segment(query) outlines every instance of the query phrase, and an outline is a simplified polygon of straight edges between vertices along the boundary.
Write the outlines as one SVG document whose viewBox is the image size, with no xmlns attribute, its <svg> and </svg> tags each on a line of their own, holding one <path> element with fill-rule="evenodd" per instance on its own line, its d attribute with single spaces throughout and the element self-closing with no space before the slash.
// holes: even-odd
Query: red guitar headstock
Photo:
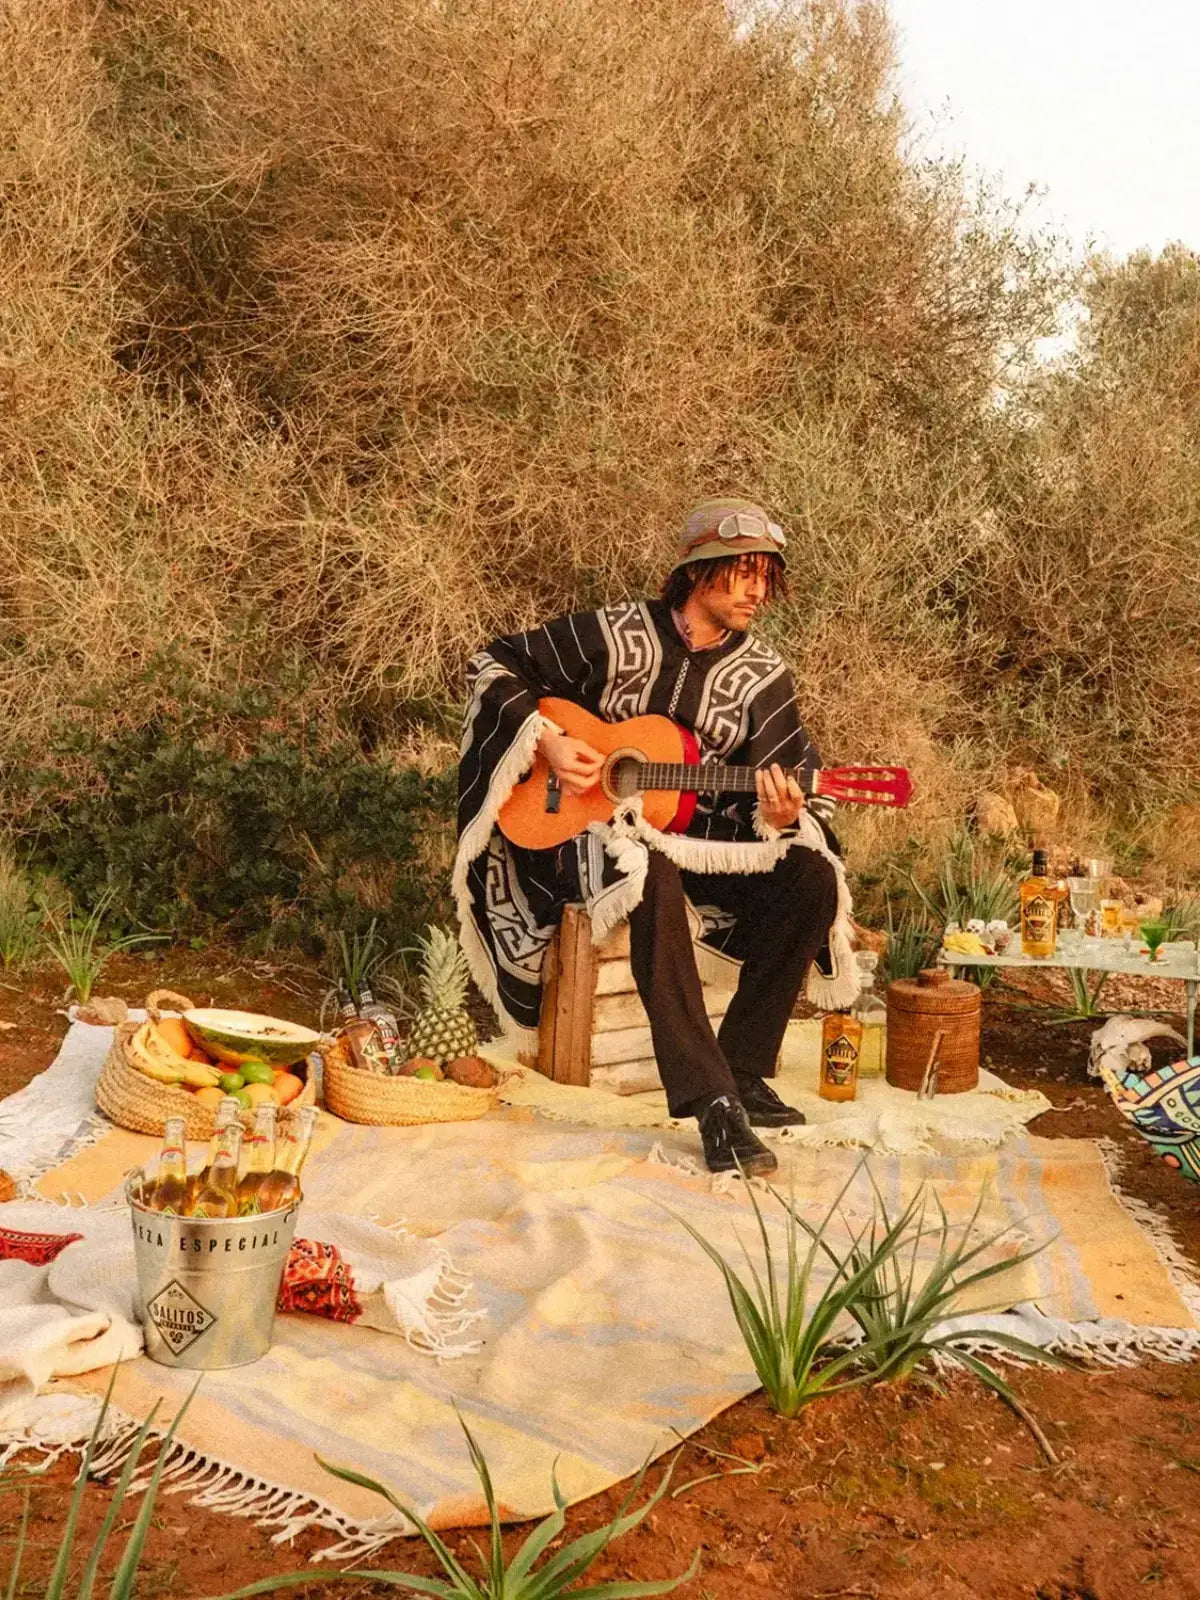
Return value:
<svg viewBox="0 0 1200 1600">
<path fill-rule="evenodd" d="M 898 808 L 907 807 L 913 791 L 911 776 L 907 768 L 891 766 L 848 766 L 821 770 L 816 774 L 815 793 L 848 802 Z"/>
</svg>

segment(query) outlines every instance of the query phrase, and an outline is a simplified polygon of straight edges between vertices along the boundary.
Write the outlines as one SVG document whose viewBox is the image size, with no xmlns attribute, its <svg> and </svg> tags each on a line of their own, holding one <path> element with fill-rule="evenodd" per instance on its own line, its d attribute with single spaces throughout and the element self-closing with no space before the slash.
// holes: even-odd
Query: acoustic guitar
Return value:
<svg viewBox="0 0 1200 1600">
<path fill-rule="evenodd" d="M 586 742 L 605 758 L 596 784 L 582 796 L 567 795 L 543 756 L 538 754 L 528 775 L 513 790 L 497 818 L 502 832 L 512 843 L 531 849 L 553 848 L 585 830 L 590 823 L 609 821 L 622 800 L 641 794 L 645 820 L 660 831 L 684 832 L 691 821 L 699 792 L 756 793 L 755 769 L 700 761 L 697 742 L 692 732 L 663 716 L 649 715 L 609 724 L 573 703 L 556 697 L 539 700 L 539 710 L 572 737 Z M 892 766 L 853 766 L 794 773 L 806 795 L 826 795 L 841 801 L 891 807 L 906 807 L 913 789 L 908 769 Z"/>
</svg>

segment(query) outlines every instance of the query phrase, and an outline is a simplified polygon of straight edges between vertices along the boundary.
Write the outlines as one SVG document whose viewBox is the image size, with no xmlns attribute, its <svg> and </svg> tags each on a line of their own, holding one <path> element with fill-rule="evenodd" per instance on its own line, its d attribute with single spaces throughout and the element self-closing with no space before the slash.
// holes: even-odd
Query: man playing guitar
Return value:
<svg viewBox="0 0 1200 1600">
<path fill-rule="evenodd" d="M 775 651 L 748 631 L 756 614 L 785 589 L 784 534 L 761 507 L 741 499 L 712 499 L 690 510 L 661 597 L 563 617 L 527 633 L 499 638 L 473 659 L 460 773 L 459 848 L 454 877 L 465 949 L 482 989 L 528 1049 L 539 1017 L 541 960 L 566 903 L 584 902 L 597 939 L 628 917 L 633 975 L 649 1018 L 656 1059 L 673 1116 L 696 1117 L 709 1169 L 772 1172 L 777 1158 L 753 1130 L 801 1123 L 804 1116 L 781 1101 L 769 1084 L 789 1016 L 802 986 L 819 1005 L 848 1006 L 859 987 L 849 947 L 849 900 L 824 797 L 806 798 L 797 777 L 820 766 L 799 719 L 791 676 Z M 699 760 L 754 769 L 754 794 L 700 793 L 672 829 L 647 822 L 639 795 L 613 794 L 612 821 L 596 821 L 554 849 L 527 848 L 506 838 L 501 812 L 539 755 L 564 796 L 587 796 L 606 780 L 603 753 L 559 727 L 538 708 L 549 696 L 573 702 L 610 724 L 655 714 L 683 727 Z M 700 974 L 714 965 L 738 972 L 737 987 L 717 1034 L 706 1015 Z M 830 973 L 816 964 L 824 951 Z"/>
</svg>

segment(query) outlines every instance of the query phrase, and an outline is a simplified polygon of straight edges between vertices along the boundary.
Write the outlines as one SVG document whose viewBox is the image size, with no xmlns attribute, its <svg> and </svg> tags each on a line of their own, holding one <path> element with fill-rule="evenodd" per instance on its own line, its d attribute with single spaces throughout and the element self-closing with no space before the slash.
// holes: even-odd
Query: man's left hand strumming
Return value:
<svg viewBox="0 0 1200 1600">
<path fill-rule="evenodd" d="M 780 830 L 793 826 L 804 808 L 805 798 L 796 777 L 786 774 L 778 764 L 756 771 L 755 779 L 759 802 L 761 820 L 771 827 Z"/>
</svg>

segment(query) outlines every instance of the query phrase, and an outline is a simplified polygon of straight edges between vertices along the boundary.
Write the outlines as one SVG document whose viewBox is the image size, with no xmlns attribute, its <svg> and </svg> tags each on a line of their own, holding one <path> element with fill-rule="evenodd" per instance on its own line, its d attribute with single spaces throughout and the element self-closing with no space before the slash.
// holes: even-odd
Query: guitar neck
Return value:
<svg viewBox="0 0 1200 1600">
<path fill-rule="evenodd" d="M 729 766 L 716 763 L 684 764 L 646 763 L 639 766 L 639 788 L 643 790 L 661 790 L 691 793 L 757 793 L 756 769 L 751 767 Z M 796 777 L 804 794 L 811 796 L 815 791 L 816 773 L 807 773 L 800 769 L 785 769 L 786 775 Z"/>
</svg>

